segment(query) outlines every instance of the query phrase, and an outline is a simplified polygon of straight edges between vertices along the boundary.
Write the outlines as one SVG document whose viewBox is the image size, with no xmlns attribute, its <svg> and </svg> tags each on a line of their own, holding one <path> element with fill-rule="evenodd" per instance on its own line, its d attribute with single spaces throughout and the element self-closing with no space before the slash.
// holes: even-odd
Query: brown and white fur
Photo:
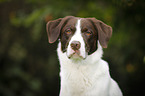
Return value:
<svg viewBox="0 0 145 96">
<path fill-rule="evenodd" d="M 108 63 L 105 61 L 101 59 L 103 52 L 102 48 L 107 48 L 107 45 L 110 38 L 112 34 L 112 28 L 101 21 L 94 18 L 81 18 L 70 16 L 66 16 L 68 17 L 58 19 L 53 21 L 49 21 L 47 24 L 47 30 L 49 43 L 54 43 L 58 38 L 59 40 L 57 51 L 60 63 L 60 69 L 61 85 L 60 96 L 122 96 L 122 93 L 118 85 L 111 77 L 109 71 Z"/>
</svg>

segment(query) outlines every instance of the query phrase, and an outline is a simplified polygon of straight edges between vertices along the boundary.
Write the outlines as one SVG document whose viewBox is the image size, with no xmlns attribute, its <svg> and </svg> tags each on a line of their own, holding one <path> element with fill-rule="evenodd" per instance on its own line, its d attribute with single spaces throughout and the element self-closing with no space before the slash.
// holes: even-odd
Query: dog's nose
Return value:
<svg viewBox="0 0 145 96">
<path fill-rule="evenodd" d="M 72 41 L 71 46 L 71 48 L 75 51 L 79 49 L 80 49 L 81 45 L 79 41 Z"/>
</svg>

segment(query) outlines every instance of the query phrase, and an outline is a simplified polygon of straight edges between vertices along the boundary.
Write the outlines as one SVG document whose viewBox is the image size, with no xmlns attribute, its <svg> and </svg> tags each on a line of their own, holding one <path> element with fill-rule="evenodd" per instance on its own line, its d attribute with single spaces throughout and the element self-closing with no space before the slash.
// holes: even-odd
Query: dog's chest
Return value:
<svg viewBox="0 0 145 96">
<path fill-rule="evenodd" d="M 68 88 L 68 91 L 73 94 L 78 94 L 78 93 L 80 94 L 86 91 L 87 90 L 88 90 L 92 87 L 95 82 L 94 81 L 95 77 L 91 76 L 87 73 L 87 68 L 81 66 L 81 69 L 80 67 L 72 66 L 68 69 L 67 67 L 67 70 L 63 69 L 65 70 L 61 69 L 63 70 L 61 75 L 63 75 L 61 79 L 63 80 L 64 84 L 65 87 Z"/>
<path fill-rule="evenodd" d="M 87 72 L 88 72 L 86 66 L 85 67 L 83 66 L 80 67 L 80 66 L 75 67 L 77 66 L 74 67 L 73 65 L 70 69 L 67 69 L 65 73 L 63 74 L 65 74 L 65 78 L 67 81 L 65 82 L 69 81 L 68 82 L 73 88 L 73 85 L 75 85 L 75 89 L 77 84 L 78 88 L 80 87 L 84 88 L 82 87 L 88 87 L 92 86 L 92 83 L 93 81 L 89 79 L 92 79 L 92 75 L 91 77 Z M 90 71 L 89 73 L 91 73 Z"/>
<path fill-rule="evenodd" d="M 103 91 L 104 89 L 106 90 L 102 84 L 103 84 L 107 85 L 108 84 L 105 84 L 108 79 L 106 78 L 106 81 L 104 77 L 105 77 L 107 76 L 103 75 L 104 74 L 98 70 L 98 71 L 97 71 L 93 70 L 95 69 L 97 70 L 96 67 L 97 66 L 92 66 L 92 68 L 89 64 L 89 66 L 80 66 L 74 65 L 72 66 L 67 66 L 67 68 L 62 66 L 61 73 L 61 78 L 62 82 L 61 83 L 63 88 L 62 88 L 66 95 L 68 92 L 68 95 L 71 94 L 70 96 L 93 96 L 95 94 L 99 94 L 101 93 L 96 91 L 99 91 L 95 89 L 100 89 L 100 87 Z M 100 65 L 99 67 L 98 65 L 97 67 L 101 69 Z M 69 65 L 71 65 L 70 62 Z M 103 79 L 102 77 L 103 76 Z"/>
</svg>

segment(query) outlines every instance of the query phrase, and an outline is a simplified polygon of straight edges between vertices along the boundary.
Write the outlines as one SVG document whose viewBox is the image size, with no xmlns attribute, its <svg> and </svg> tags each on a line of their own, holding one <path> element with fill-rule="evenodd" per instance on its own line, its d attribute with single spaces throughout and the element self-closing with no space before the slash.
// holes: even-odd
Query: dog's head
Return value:
<svg viewBox="0 0 145 96">
<path fill-rule="evenodd" d="M 48 36 L 49 43 L 54 43 L 59 37 L 61 44 L 61 50 L 64 54 L 66 52 L 67 57 L 70 58 L 80 58 L 84 59 L 88 56 L 86 55 L 90 55 L 93 53 L 97 50 L 97 44 L 98 40 L 99 42 L 103 48 L 107 48 L 107 45 L 110 38 L 112 34 L 112 28 L 109 26 L 105 24 L 101 21 L 94 18 L 81 18 L 70 16 L 66 16 L 68 17 L 58 19 L 53 21 L 50 21 L 48 22 L 46 27 Z"/>
</svg>

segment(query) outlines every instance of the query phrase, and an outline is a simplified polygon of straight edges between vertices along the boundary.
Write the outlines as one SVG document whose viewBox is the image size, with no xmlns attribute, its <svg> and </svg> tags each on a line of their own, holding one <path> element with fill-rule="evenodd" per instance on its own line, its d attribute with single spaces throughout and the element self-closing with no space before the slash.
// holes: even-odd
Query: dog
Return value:
<svg viewBox="0 0 145 96">
<path fill-rule="evenodd" d="M 102 48 L 107 48 L 108 42 L 112 34 L 112 28 L 101 21 L 94 18 L 82 18 L 71 16 L 65 16 L 67 17 L 56 19 L 58 20 L 49 21 L 46 25 L 46 27 L 48 38 L 49 43 L 54 43 L 58 38 L 59 42 L 57 50 L 57 51 L 60 63 L 60 69 L 61 85 L 60 92 L 59 96 L 122 96 L 122 93 L 117 83 L 111 77 L 109 71 L 108 63 L 105 61 L 101 59 L 103 52 Z"/>
</svg>

